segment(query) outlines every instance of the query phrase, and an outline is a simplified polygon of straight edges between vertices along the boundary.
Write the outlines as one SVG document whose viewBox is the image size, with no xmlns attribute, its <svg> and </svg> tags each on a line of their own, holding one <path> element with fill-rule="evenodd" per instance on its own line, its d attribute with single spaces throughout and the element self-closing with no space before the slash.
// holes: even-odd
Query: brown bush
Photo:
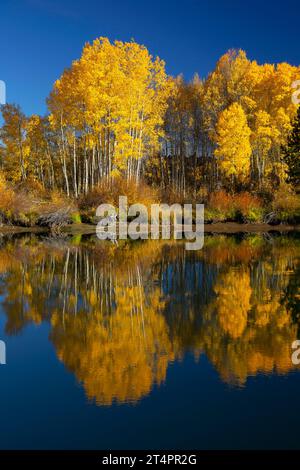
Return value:
<svg viewBox="0 0 300 470">
<path fill-rule="evenodd" d="M 0 223 L 10 224 L 22 226 L 33 226 L 51 215 L 57 214 L 57 218 L 61 217 L 61 214 L 68 214 L 70 222 L 79 213 L 75 203 L 58 192 L 54 192 L 50 193 L 45 191 L 40 191 L 39 183 L 33 182 L 28 182 L 18 185 L 14 190 L 10 187 L 0 172 Z"/>
<path fill-rule="evenodd" d="M 230 213 L 232 209 L 233 205 L 233 197 L 225 191 L 223 190 L 212 192 L 209 198 L 209 206 L 210 208 L 218 211 L 224 214 Z"/>
<path fill-rule="evenodd" d="M 262 203 L 260 199 L 258 197 L 254 196 L 247 192 L 243 192 L 243 193 L 236 194 L 233 198 L 234 203 L 235 207 L 239 209 L 242 213 L 246 213 L 250 211 L 249 210 L 253 209 L 257 209 L 262 207 Z"/>
<path fill-rule="evenodd" d="M 260 198 L 247 192 L 241 192 L 243 193 L 236 194 L 233 198 L 233 203 L 235 211 L 235 215 L 236 219 L 245 222 L 263 222 L 264 211 L 262 202 Z"/>
<path fill-rule="evenodd" d="M 232 195 L 223 190 L 219 190 L 211 194 L 209 198 L 207 214 L 207 218 L 214 221 L 220 221 L 233 220 L 241 222 L 261 222 L 263 219 L 263 205 L 261 199 L 247 192 L 240 193 Z"/>
<path fill-rule="evenodd" d="M 119 196 L 127 196 L 129 205 L 137 203 L 143 204 L 147 207 L 154 203 L 159 202 L 159 191 L 150 187 L 143 182 L 136 184 L 135 180 L 127 180 L 119 177 L 114 179 L 110 182 L 104 180 L 87 195 L 83 196 L 79 201 L 79 207 L 81 210 L 96 209 L 100 204 L 107 203 L 118 207 L 119 203 Z"/>
<path fill-rule="evenodd" d="M 25 181 L 20 183 L 15 187 L 15 191 L 17 191 L 25 195 L 30 195 L 28 196 L 43 198 L 47 198 L 48 192 L 40 182 L 35 179 L 28 177 Z"/>
<path fill-rule="evenodd" d="M 4 212 L 11 209 L 13 201 L 15 195 L 13 189 L 9 188 L 4 177 L 2 173 L 0 171 L 0 212 Z"/>
<path fill-rule="evenodd" d="M 274 194 L 272 205 L 274 219 L 286 222 L 294 222 L 299 223 L 300 219 L 300 196 L 296 194 L 292 191 L 288 185 L 282 185 Z"/>
</svg>

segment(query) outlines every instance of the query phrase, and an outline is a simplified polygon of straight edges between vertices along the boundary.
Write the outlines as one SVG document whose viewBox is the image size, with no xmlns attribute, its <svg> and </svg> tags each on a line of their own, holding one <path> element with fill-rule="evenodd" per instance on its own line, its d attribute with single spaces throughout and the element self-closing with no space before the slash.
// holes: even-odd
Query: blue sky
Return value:
<svg viewBox="0 0 300 470">
<path fill-rule="evenodd" d="M 45 98 L 49 93 L 55 80 L 72 61 L 80 56 L 84 43 L 100 36 L 106 36 L 112 39 L 128 40 L 132 39 L 147 46 L 153 55 L 158 55 L 166 61 L 168 73 L 175 75 L 182 73 L 188 80 L 197 71 L 203 78 L 213 69 L 218 58 L 230 48 L 240 48 L 245 49 L 249 57 L 261 63 L 286 61 L 298 66 L 300 62 L 299 21 L 300 13 L 300 0 L 271 1 L 267 0 L 212 0 L 151 0 L 0 0 L 0 17 L 1 21 L 0 34 L 0 80 L 6 81 L 7 91 L 7 101 L 20 104 L 26 113 L 42 113 L 46 111 Z"/>
</svg>

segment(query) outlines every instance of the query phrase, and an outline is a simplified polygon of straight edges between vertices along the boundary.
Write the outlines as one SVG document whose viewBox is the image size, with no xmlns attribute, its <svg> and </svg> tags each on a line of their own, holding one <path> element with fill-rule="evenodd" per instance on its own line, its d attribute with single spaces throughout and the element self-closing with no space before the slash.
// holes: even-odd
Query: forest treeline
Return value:
<svg viewBox="0 0 300 470">
<path fill-rule="evenodd" d="M 55 83 L 47 100 L 48 114 L 25 116 L 19 106 L 12 104 L 2 106 L 3 124 L 0 133 L 1 142 L 0 151 L 1 173 L 0 190 L 4 188 L 62 194 L 76 201 L 89 200 L 90 195 L 122 183 L 121 188 L 146 184 L 160 193 L 158 198 L 191 199 L 201 202 L 210 200 L 211 210 L 221 212 L 217 202 L 236 197 L 247 200 L 254 212 L 259 213 L 264 204 L 271 204 L 278 192 L 277 203 L 286 198 L 282 206 L 298 210 L 298 198 L 292 193 L 299 185 L 300 114 L 292 100 L 293 84 L 300 79 L 300 68 L 286 63 L 261 65 L 248 59 L 244 50 L 231 50 L 221 57 L 213 71 L 203 80 L 197 75 L 188 83 L 181 75 L 175 78 L 167 75 L 164 62 L 158 58 L 153 58 L 145 47 L 133 42 L 111 42 L 106 38 L 100 38 L 85 46 L 80 59 L 74 61 Z M 228 210 L 233 205 L 230 199 Z"/>
</svg>

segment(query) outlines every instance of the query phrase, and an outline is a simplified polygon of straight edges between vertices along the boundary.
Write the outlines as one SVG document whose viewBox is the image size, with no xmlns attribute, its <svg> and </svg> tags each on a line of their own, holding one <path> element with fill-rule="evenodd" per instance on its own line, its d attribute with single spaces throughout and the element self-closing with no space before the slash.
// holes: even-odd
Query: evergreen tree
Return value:
<svg viewBox="0 0 300 470">
<path fill-rule="evenodd" d="M 288 138 L 287 145 L 283 149 L 283 158 L 284 162 L 288 165 L 288 181 L 296 187 L 300 187 L 300 106 L 298 109 L 297 115 L 293 123 L 292 130 Z"/>
</svg>

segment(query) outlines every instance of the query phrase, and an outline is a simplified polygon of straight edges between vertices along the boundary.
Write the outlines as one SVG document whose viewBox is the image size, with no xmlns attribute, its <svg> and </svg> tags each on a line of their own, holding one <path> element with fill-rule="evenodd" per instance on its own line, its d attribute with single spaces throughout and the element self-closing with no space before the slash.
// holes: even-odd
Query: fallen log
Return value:
<svg viewBox="0 0 300 470">
<path fill-rule="evenodd" d="M 71 215 L 71 207 L 63 208 L 53 211 L 45 213 L 39 216 L 37 224 L 42 227 L 48 227 L 51 231 L 56 233 L 60 232 L 61 228 L 68 225 L 72 222 Z"/>
</svg>

